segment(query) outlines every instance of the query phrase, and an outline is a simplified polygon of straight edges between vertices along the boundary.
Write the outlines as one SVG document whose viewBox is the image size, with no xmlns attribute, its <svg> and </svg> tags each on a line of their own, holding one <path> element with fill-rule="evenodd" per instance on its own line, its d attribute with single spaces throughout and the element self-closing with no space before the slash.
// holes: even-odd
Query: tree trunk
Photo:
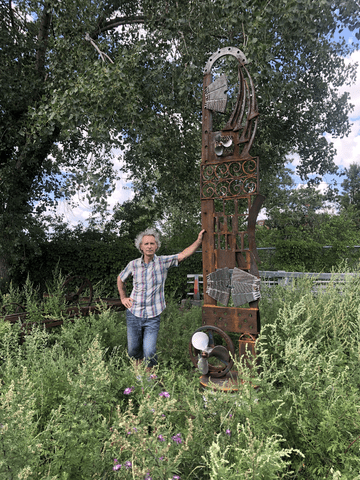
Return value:
<svg viewBox="0 0 360 480">
<path fill-rule="evenodd" d="M 0 259 L 0 291 L 6 287 L 10 279 L 9 276 L 9 267 L 7 259 L 5 256 L 1 256 Z"/>
</svg>

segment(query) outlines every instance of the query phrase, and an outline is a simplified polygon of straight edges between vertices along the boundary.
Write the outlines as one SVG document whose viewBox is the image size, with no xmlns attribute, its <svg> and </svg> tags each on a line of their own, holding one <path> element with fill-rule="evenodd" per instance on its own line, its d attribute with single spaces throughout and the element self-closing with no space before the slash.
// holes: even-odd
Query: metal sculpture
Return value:
<svg viewBox="0 0 360 480">
<path fill-rule="evenodd" d="M 258 121 L 258 113 L 254 85 L 246 66 L 247 62 L 245 55 L 238 49 L 230 46 L 219 50 L 208 60 L 204 72 L 202 118 L 202 159 L 200 169 L 202 227 L 206 230 L 202 245 L 203 258 L 204 302 L 202 317 L 203 329 L 217 328 L 221 330 L 240 334 L 239 342 L 240 352 L 245 352 L 246 344 L 252 351 L 256 337 L 260 330 L 260 323 L 258 303 L 260 296 L 260 283 L 257 263 L 259 259 L 256 248 L 255 237 L 256 220 L 264 199 L 259 193 L 259 158 L 250 156 L 250 150 L 254 140 Z M 218 75 L 219 67 L 214 66 L 228 56 L 234 57 L 237 61 L 238 94 L 232 110 L 220 129 L 213 128 L 214 115 L 227 114 L 229 82 L 225 74 Z M 194 364 L 198 364 L 199 359 L 209 358 L 209 344 L 203 351 L 190 341 L 190 355 Z M 229 372 L 227 356 L 211 344 L 211 355 L 216 357 L 218 351 L 218 360 L 225 366 L 214 371 L 225 376 Z M 216 376 L 209 366 L 209 376 Z M 227 306 L 231 298 L 234 306 Z M 229 65 L 225 63 L 222 68 L 229 69 Z"/>
</svg>

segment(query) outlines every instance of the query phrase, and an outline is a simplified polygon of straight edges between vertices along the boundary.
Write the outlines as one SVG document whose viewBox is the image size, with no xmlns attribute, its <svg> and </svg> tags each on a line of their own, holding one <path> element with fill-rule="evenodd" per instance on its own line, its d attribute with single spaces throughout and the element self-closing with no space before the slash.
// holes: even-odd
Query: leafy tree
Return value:
<svg viewBox="0 0 360 480">
<path fill-rule="evenodd" d="M 282 201 L 270 209 L 269 213 L 269 217 L 266 223 L 269 227 L 278 229 L 286 238 L 289 234 L 299 236 L 299 230 L 305 230 L 311 233 L 319 222 L 323 214 L 323 210 L 325 206 L 325 196 L 313 187 L 306 187 L 295 189 L 285 189 Z"/>
<path fill-rule="evenodd" d="M 262 259 L 261 270 L 274 270 L 328 272 L 337 267 L 342 261 L 347 260 L 349 266 L 358 265 L 360 250 L 352 247 L 360 245 L 360 234 L 358 226 L 358 215 L 354 208 L 350 207 L 342 210 L 339 214 L 329 213 L 325 194 L 321 194 L 312 188 L 303 188 L 287 191 L 288 201 L 279 207 L 270 208 L 269 217 L 265 225 L 257 228 L 257 243 L 259 247 L 275 247 L 275 250 L 260 250 L 260 255 Z"/>
<path fill-rule="evenodd" d="M 345 173 L 346 177 L 341 184 L 342 189 L 345 193 L 340 197 L 340 202 L 343 209 L 347 209 L 351 206 L 360 213 L 360 165 L 354 163 L 349 166 L 349 168 L 345 168 Z"/>
<path fill-rule="evenodd" d="M 0 70 L 1 74 L 0 105 L 0 277 L 8 278 L 10 266 L 21 259 L 21 245 L 34 237 L 33 232 L 44 228 L 38 220 L 40 214 L 62 197 L 69 197 L 78 190 L 84 190 L 100 213 L 106 209 L 106 195 L 112 191 L 114 175 L 110 149 L 128 144 L 124 168 L 130 176 L 139 197 L 154 198 L 159 218 L 173 205 L 183 204 L 184 216 L 193 215 L 198 197 L 198 164 L 200 156 L 201 86 L 202 69 L 210 53 L 226 45 L 237 45 L 252 62 L 250 69 L 256 85 L 262 121 L 253 154 L 261 156 L 262 179 L 273 179 L 283 166 L 286 154 L 295 149 L 302 159 L 298 172 L 304 179 L 311 171 L 320 175 L 337 170 L 333 162 L 334 149 L 323 137 L 325 130 L 336 136 L 345 135 L 349 130 L 348 114 L 351 109 L 347 94 L 338 94 L 339 87 L 354 80 L 354 67 L 344 65 L 343 57 L 356 47 L 331 40 L 335 29 L 345 27 L 358 30 L 357 5 L 354 1 L 304 0 L 268 3 L 261 0 L 199 0 L 171 2 L 167 0 L 83 0 L 58 2 L 54 0 L 17 0 L 0 4 Z M 263 180 L 264 193 L 270 192 Z"/>
</svg>

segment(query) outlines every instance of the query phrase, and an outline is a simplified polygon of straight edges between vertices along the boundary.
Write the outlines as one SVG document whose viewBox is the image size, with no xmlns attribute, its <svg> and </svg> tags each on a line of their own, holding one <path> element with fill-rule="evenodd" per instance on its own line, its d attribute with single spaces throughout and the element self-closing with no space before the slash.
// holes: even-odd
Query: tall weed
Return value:
<svg viewBox="0 0 360 480">
<path fill-rule="evenodd" d="M 243 359 L 235 358 L 235 366 L 242 380 L 237 391 L 225 392 L 199 388 L 199 373 L 194 372 L 188 356 L 188 344 L 192 334 L 201 324 L 201 308 L 180 311 L 178 304 L 170 300 L 162 319 L 158 342 L 159 365 L 151 374 L 142 366 L 137 366 L 127 357 L 125 316 L 99 305 L 99 313 L 71 321 L 66 319 L 63 325 L 47 332 L 40 326 L 26 334 L 24 344 L 19 344 L 19 326 L 7 324 L 0 337 L 0 479 L 13 480 L 20 478 L 35 480 L 110 478 L 166 480 L 170 478 L 212 480 L 217 478 L 319 480 L 360 480 L 360 427 L 359 363 L 360 299 L 358 295 L 359 282 L 355 277 L 340 287 L 336 282 L 314 294 L 312 281 L 302 281 L 290 286 L 263 291 L 261 310 L 262 331 L 257 342 L 257 357 L 251 369 Z M 59 303 L 55 300 L 50 315 L 62 315 Z M 35 303 L 36 293 L 28 285 L 27 298 Z"/>
</svg>

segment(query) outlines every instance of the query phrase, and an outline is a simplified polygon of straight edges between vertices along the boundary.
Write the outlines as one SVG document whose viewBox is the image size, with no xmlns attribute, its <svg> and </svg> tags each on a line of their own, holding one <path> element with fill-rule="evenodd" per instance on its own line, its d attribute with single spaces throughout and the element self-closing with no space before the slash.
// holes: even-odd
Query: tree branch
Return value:
<svg viewBox="0 0 360 480">
<path fill-rule="evenodd" d="M 12 5 L 12 0 L 9 0 L 9 12 L 11 23 L 12 29 L 15 30 L 15 25 L 13 12 Z"/>
<path fill-rule="evenodd" d="M 107 22 L 104 22 L 91 36 L 92 39 L 95 39 L 99 34 L 113 29 L 117 27 L 122 25 L 139 24 L 144 24 L 145 22 L 145 16 L 141 15 L 138 16 L 121 17 L 117 17 Z"/>
<path fill-rule="evenodd" d="M 89 41 L 94 47 L 98 52 L 103 62 L 105 62 L 105 58 L 107 58 L 112 64 L 114 63 L 112 59 L 105 53 L 100 50 L 94 41 L 87 32 L 85 35 L 85 40 Z"/>
<path fill-rule="evenodd" d="M 47 47 L 52 14 L 50 8 L 50 6 L 47 2 L 44 7 L 39 29 L 38 38 L 38 49 L 36 55 L 36 69 L 39 75 L 43 76 L 44 72 L 46 51 Z"/>
</svg>

